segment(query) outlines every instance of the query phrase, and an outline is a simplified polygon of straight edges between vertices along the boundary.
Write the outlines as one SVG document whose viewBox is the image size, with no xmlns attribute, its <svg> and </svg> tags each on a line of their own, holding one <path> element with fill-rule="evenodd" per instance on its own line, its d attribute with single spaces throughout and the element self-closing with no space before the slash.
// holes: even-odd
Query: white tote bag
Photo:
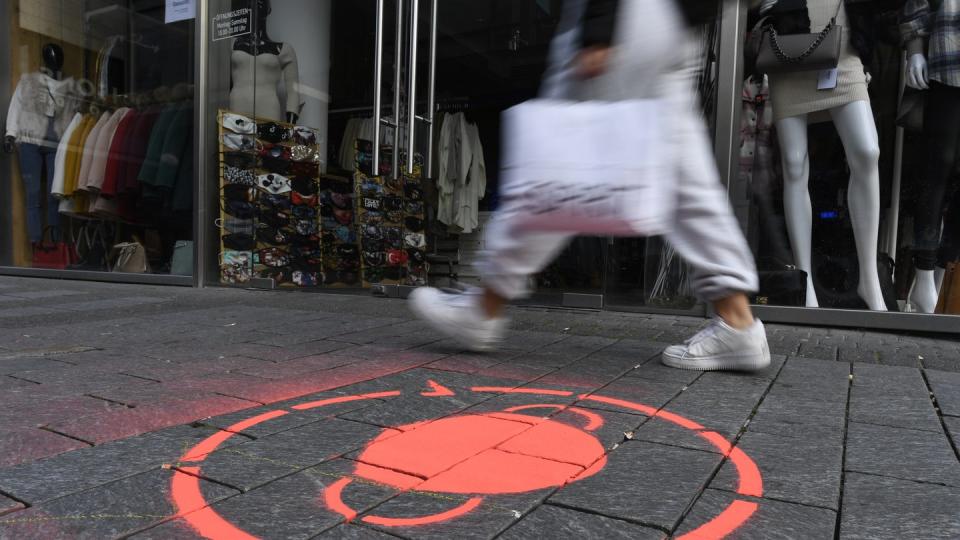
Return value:
<svg viewBox="0 0 960 540">
<path fill-rule="evenodd" d="M 501 211 L 507 213 L 518 228 L 529 231 L 611 236 L 651 236 L 663 234 L 669 230 L 675 211 L 675 166 L 663 131 L 661 103 L 656 100 L 632 100 L 612 102 L 586 101 L 531 100 L 505 111 L 503 118 L 504 149 L 501 161 Z"/>
</svg>

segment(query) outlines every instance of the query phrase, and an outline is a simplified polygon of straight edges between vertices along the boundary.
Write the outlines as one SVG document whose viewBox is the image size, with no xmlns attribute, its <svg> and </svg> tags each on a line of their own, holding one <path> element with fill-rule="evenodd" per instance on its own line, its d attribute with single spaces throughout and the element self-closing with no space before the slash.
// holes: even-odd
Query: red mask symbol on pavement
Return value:
<svg viewBox="0 0 960 540">
<path fill-rule="evenodd" d="M 529 395 L 533 403 L 506 408 L 502 411 L 475 413 L 421 421 L 384 430 L 359 452 L 353 474 L 333 481 L 320 492 L 320 504 L 344 518 L 386 528 L 423 526 L 454 520 L 480 508 L 488 498 L 559 487 L 602 474 L 607 461 L 605 448 L 592 433 L 604 425 L 602 412 L 564 405 L 536 403 L 536 396 L 567 396 L 582 403 L 603 403 L 674 424 L 709 442 L 733 464 L 739 477 L 736 495 L 753 498 L 763 497 L 763 480 L 753 459 L 720 435 L 689 419 L 647 405 L 596 394 L 575 395 L 569 391 L 536 388 L 482 387 L 454 390 L 430 380 L 419 396 L 428 399 L 447 399 L 459 393 Z M 203 537 L 214 539 L 249 539 L 256 538 L 222 517 L 206 503 L 199 484 L 203 463 L 223 442 L 251 427 L 290 414 L 347 402 L 398 397 L 403 392 L 396 390 L 334 397 L 267 412 L 240 422 L 203 440 L 182 456 L 171 481 L 172 498 L 179 516 Z M 397 490 L 437 494 L 442 499 L 450 500 L 450 508 L 438 513 L 414 517 L 381 515 L 374 512 L 361 515 L 347 504 L 353 482 L 369 482 Z M 739 497 L 712 519 L 679 538 L 721 538 L 736 530 L 756 512 L 759 503 Z M 581 416 L 581 428 L 524 411 L 552 409 Z"/>
</svg>

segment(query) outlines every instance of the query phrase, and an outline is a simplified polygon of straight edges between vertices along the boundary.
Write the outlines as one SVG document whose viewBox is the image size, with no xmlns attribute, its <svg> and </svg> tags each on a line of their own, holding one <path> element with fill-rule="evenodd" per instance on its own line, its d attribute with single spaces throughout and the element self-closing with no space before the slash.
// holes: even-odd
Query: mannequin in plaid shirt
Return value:
<svg viewBox="0 0 960 540">
<path fill-rule="evenodd" d="M 958 163 L 958 147 L 960 143 L 960 0 L 907 0 L 902 11 L 900 23 L 901 35 L 908 54 L 907 85 L 915 89 L 928 91 L 924 130 L 927 141 L 927 169 L 917 180 L 920 184 L 920 194 L 914 214 L 915 226 L 914 262 L 917 272 L 910 299 L 920 312 L 932 313 L 936 305 L 944 266 L 960 254 L 945 244 L 944 240 L 955 237 L 960 231 L 946 230 L 941 234 L 951 179 Z M 948 220 L 946 227 L 956 227 L 956 220 Z"/>
</svg>

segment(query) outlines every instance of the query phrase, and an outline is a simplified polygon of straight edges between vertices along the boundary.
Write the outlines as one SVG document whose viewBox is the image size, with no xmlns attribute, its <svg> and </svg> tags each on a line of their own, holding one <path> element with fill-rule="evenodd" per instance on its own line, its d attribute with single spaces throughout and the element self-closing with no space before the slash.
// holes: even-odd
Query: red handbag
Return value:
<svg viewBox="0 0 960 540">
<path fill-rule="evenodd" d="M 33 268 L 64 270 L 78 261 L 78 256 L 74 246 L 63 241 L 62 236 L 59 229 L 52 227 L 46 227 L 40 241 L 33 243 Z"/>
</svg>

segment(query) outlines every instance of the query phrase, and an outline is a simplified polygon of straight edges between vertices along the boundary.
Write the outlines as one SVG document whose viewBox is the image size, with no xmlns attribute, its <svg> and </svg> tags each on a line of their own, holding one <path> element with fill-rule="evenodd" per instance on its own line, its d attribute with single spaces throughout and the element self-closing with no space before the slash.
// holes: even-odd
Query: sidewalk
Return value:
<svg viewBox="0 0 960 540">
<path fill-rule="evenodd" d="M 768 325 L 775 365 L 754 375 L 676 371 L 659 365 L 662 348 L 687 337 L 706 322 L 696 318 L 524 309 L 512 310 L 516 323 L 502 352 L 485 355 L 467 354 L 411 318 L 403 301 L 343 295 L 173 288 L 0 278 L 0 539 L 107 538 L 664 538 L 668 537 L 797 538 L 960 538 L 960 339 Z"/>
</svg>

